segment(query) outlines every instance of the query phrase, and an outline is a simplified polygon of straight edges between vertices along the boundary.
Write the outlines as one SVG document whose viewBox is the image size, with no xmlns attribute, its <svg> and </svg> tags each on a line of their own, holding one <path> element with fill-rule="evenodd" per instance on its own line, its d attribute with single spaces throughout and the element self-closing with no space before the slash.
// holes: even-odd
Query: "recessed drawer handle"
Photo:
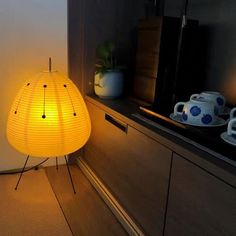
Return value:
<svg viewBox="0 0 236 236">
<path fill-rule="evenodd" d="M 125 124 L 124 124 L 120 121 L 119 121 L 113 117 L 107 114 L 105 114 L 105 120 L 106 120 L 117 127 L 123 131 L 127 133 L 128 126 Z"/>
</svg>

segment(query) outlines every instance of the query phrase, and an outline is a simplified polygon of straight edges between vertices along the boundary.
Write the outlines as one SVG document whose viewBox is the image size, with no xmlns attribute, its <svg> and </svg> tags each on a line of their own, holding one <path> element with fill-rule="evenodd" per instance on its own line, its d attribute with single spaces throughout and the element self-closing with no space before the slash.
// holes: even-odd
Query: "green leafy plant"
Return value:
<svg viewBox="0 0 236 236">
<path fill-rule="evenodd" d="M 98 57 L 98 61 L 95 65 L 95 73 L 98 74 L 103 74 L 108 71 L 119 71 L 125 68 L 124 67 L 124 66 L 117 65 L 116 51 L 117 49 L 115 42 L 108 41 L 104 43 L 97 46 L 96 53 L 97 59 Z"/>
</svg>

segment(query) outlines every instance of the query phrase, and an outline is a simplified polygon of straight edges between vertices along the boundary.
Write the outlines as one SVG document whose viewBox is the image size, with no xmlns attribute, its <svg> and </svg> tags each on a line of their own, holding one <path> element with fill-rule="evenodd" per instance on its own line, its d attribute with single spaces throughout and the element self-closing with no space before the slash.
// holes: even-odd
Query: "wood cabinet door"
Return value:
<svg viewBox="0 0 236 236">
<path fill-rule="evenodd" d="M 165 235 L 171 236 L 175 235 L 188 236 L 211 236 L 236 235 L 236 190 L 235 188 L 190 162 L 175 154 L 173 156 L 173 162 L 171 176 L 171 180 L 169 192 L 169 197 L 165 230 Z"/>
<path fill-rule="evenodd" d="M 123 123 L 116 117 L 111 116 L 110 121 L 105 119 L 106 113 L 91 103 L 87 103 L 92 121 L 92 135 L 85 149 L 84 161 L 94 170 L 97 175 L 109 189 L 131 217 L 136 221 L 147 234 L 152 235 L 161 235 L 163 231 L 164 219 L 167 195 L 171 158 L 172 152 L 168 149 L 135 129 Z M 117 128 L 117 123 L 128 129 Z"/>
</svg>

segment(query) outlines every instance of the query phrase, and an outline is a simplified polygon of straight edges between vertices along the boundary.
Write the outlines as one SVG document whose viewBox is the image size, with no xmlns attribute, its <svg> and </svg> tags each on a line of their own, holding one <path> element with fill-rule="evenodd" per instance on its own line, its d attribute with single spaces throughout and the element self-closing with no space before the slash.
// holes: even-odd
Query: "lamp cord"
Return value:
<svg viewBox="0 0 236 236">
<path fill-rule="evenodd" d="M 25 169 L 23 173 L 27 172 L 28 171 L 33 169 L 37 169 L 38 167 L 39 166 L 46 162 L 49 158 L 46 158 L 45 160 L 34 166 L 27 169 Z M 17 170 L 19 171 L 14 171 L 0 172 L 0 175 L 5 175 L 16 174 L 21 173 L 21 170 Z"/>
</svg>

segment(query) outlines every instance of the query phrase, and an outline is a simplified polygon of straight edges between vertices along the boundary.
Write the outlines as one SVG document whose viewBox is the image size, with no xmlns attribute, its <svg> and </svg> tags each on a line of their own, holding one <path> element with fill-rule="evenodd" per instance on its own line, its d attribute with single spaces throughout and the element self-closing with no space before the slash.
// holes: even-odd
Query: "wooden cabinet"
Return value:
<svg viewBox="0 0 236 236">
<path fill-rule="evenodd" d="M 131 217 L 140 225 L 144 232 L 150 235 L 161 235 L 163 231 L 166 204 L 172 152 L 167 148 L 128 125 L 123 122 L 119 117 L 111 116 L 88 101 L 87 105 L 92 121 L 92 134 L 90 139 L 85 148 L 85 152 L 84 159 L 86 162 L 109 189 Z"/>
<path fill-rule="evenodd" d="M 174 154 L 172 167 L 167 214 L 165 231 L 165 235 L 171 236 L 175 235 L 188 236 L 210 235 L 215 236 L 232 235 L 236 235 L 236 189 L 215 176 L 178 155 Z"/>
<path fill-rule="evenodd" d="M 235 173 L 233 168 L 227 169 L 222 167 L 202 156 L 197 152 L 190 151 L 175 143 L 173 144 L 162 136 L 145 129 L 127 116 L 126 107 L 125 115 L 99 103 L 94 102 L 90 99 L 87 103 L 92 122 L 92 133 L 84 151 L 83 161 L 89 166 L 123 208 L 129 216 L 144 233 L 148 235 L 185 236 L 195 236 L 204 235 L 209 236 L 236 235 L 236 200 Z M 123 105 L 118 103 L 115 108 L 121 109 Z"/>
</svg>

